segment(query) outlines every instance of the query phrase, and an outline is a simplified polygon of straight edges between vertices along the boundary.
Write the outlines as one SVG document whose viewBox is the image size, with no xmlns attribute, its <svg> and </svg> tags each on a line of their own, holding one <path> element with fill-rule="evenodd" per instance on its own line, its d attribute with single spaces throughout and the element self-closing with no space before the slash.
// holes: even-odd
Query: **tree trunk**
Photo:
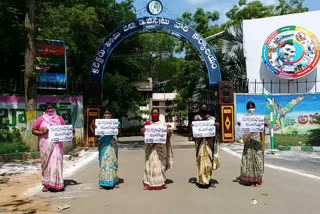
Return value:
<svg viewBox="0 0 320 214">
<path fill-rule="evenodd" d="M 26 38 L 25 61 L 25 72 L 24 76 L 25 78 L 24 82 L 25 94 L 25 105 L 26 127 L 26 131 L 24 135 L 24 141 L 31 151 L 38 151 L 39 149 L 37 138 L 32 133 L 32 127 L 37 117 L 37 89 L 35 71 L 34 72 L 36 55 L 35 34 L 35 0 L 25 0 L 25 5 L 26 9 L 25 14 L 25 24 Z"/>
</svg>

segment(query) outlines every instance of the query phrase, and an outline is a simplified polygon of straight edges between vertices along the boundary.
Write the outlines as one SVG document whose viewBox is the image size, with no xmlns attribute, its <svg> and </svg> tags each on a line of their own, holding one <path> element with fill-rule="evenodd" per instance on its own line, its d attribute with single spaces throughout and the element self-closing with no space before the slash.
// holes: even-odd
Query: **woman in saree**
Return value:
<svg viewBox="0 0 320 214">
<path fill-rule="evenodd" d="M 165 144 L 157 143 L 145 143 L 145 166 L 143 183 L 144 187 L 144 190 L 160 190 L 166 188 L 166 170 L 173 168 L 173 152 L 172 148 L 171 143 L 172 130 L 168 124 L 167 126 L 167 138 Z M 145 126 L 153 124 L 156 125 L 161 125 L 165 124 L 159 121 L 159 109 L 153 108 L 151 112 L 152 121 L 146 121 L 142 129 L 141 130 L 143 136 L 145 132 Z"/>
<path fill-rule="evenodd" d="M 99 137 L 99 147 L 98 145 L 99 153 L 99 185 L 101 189 L 105 189 L 118 188 L 118 179 L 117 175 L 118 165 L 118 147 L 117 136 L 107 135 Z M 103 118 L 106 119 L 110 119 L 112 118 L 112 114 L 110 110 L 106 109 L 104 112 Z M 118 127 L 120 127 L 120 124 L 118 124 Z"/>
<path fill-rule="evenodd" d="M 50 126 L 66 125 L 62 117 L 57 115 L 53 104 L 48 103 L 45 108 L 45 112 L 35 122 L 32 129 L 32 133 L 38 137 L 40 152 L 41 163 L 43 192 L 52 191 L 57 191 L 64 190 L 63 169 L 63 142 L 58 142 L 50 143 L 48 136 L 48 130 Z"/>
<path fill-rule="evenodd" d="M 203 137 L 201 138 L 195 138 L 196 156 L 197 175 L 196 182 L 199 187 L 207 188 L 211 187 L 215 188 L 216 187 L 214 183 L 210 182 L 213 169 L 220 169 L 220 163 L 218 157 L 219 147 L 218 142 L 216 137 Z M 199 114 L 195 115 L 194 120 L 195 121 L 217 120 L 214 117 L 208 114 L 208 108 L 206 104 L 201 104 Z M 215 123 L 216 129 L 217 130 L 219 125 L 218 123 Z"/>
<path fill-rule="evenodd" d="M 242 134 L 244 145 L 244 147 L 241 161 L 240 180 L 240 184 L 251 186 L 259 187 L 262 182 L 263 166 L 263 162 L 262 139 L 262 132 L 250 132 Z M 249 100 L 246 107 L 247 107 L 248 114 L 254 116 L 255 114 L 255 104 Z"/>
</svg>

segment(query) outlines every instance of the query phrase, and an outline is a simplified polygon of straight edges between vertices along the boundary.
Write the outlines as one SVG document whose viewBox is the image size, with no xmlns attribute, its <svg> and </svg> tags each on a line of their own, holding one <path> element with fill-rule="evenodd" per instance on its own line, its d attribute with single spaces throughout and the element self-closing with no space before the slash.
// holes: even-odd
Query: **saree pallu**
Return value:
<svg viewBox="0 0 320 214">
<path fill-rule="evenodd" d="M 213 166 L 213 154 L 212 150 L 213 146 L 214 138 L 196 138 L 195 142 L 196 152 L 196 156 L 197 176 L 197 184 L 204 185 L 209 185 L 212 174 Z M 219 165 L 218 160 L 216 160 L 216 168 Z"/>
<path fill-rule="evenodd" d="M 99 174 L 99 184 L 100 186 L 109 187 L 113 187 L 117 184 L 118 180 L 117 176 L 118 164 L 118 153 L 117 140 L 115 136 L 104 136 L 99 139 L 99 169 L 100 167 Z"/>
<path fill-rule="evenodd" d="M 251 184 L 259 184 L 262 182 L 263 168 L 263 161 L 262 140 L 261 133 L 255 133 L 248 133 L 243 135 L 244 143 L 245 141 L 244 148 L 241 163 L 240 182 L 244 184 L 250 185 Z"/>
<path fill-rule="evenodd" d="M 213 160 L 213 170 L 217 170 L 220 169 L 219 150 L 220 152 L 220 137 L 221 136 L 217 135 L 216 136 L 213 141 L 214 141 L 214 146 L 213 151 L 214 149 Z"/>
<path fill-rule="evenodd" d="M 41 161 L 42 179 L 42 185 L 47 188 L 49 188 L 56 191 L 64 189 L 63 170 L 63 142 L 56 142 L 52 143 L 49 141 L 48 134 L 39 137 L 39 145 Z M 44 130 L 44 128 L 48 128 L 50 126 L 47 121 L 43 120 L 40 126 L 40 130 Z M 59 125 L 61 124 L 56 124 Z"/>
<path fill-rule="evenodd" d="M 171 144 L 171 137 L 167 136 L 167 140 L 166 144 L 162 144 L 158 143 L 154 144 L 145 144 L 145 163 L 144 178 L 143 180 L 144 186 L 150 190 L 160 190 L 166 188 L 166 170 L 172 168 L 173 164 L 173 152 Z"/>
</svg>

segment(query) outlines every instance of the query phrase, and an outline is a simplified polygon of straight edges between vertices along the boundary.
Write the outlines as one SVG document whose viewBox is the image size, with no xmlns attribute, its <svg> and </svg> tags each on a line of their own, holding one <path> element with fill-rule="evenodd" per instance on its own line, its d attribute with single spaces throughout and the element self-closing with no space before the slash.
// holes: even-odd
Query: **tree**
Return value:
<svg viewBox="0 0 320 214">
<path fill-rule="evenodd" d="M 104 100 L 108 100 L 108 105 L 112 106 L 119 116 L 125 116 L 130 111 L 135 112 L 140 104 L 144 101 L 144 96 L 136 91 L 136 88 L 131 85 L 131 82 L 145 80 L 149 77 L 153 78 L 153 86 L 154 92 L 173 92 L 172 81 L 171 81 L 166 84 L 166 88 L 160 88 L 158 84 L 154 84 L 167 80 L 175 71 L 175 58 L 172 57 L 175 46 L 175 40 L 172 36 L 157 32 L 153 33 L 137 34 L 125 40 L 115 49 L 110 58 L 106 67 L 104 77 Z"/>
<path fill-rule="evenodd" d="M 185 56 L 183 60 L 179 60 L 178 63 L 177 73 L 173 76 L 173 80 L 176 88 L 179 94 L 177 101 L 178 105 L 177 111 L 187 112 L 188 101 L 191 97 L 191 102 L 201 102 L 206 99 L 207 99 L 210 92 L 210 87 L 208 84 L 208 76 L 206 67 L 203 62 L 202 57 L 198 51 L 183 38 L 176 50 L 176 51 L 185 53 Z M 184 23 L 191 26 L 193 28 L 204 37 L 210 36 L 211 35 L 222 31 L 222 28 L 213 23 L 219 19 L 219 11 L 209 12 L 205 12 L 202 8 L 198 8 L 194 14 L 186 12 L 182 14 L 182 18 L 177 19 Z"/>
<path fill-rule="evenodd" d="M 25 15 L 25 0 L 20 0 L 12 1 L 8 0 L 0 1 L 0 50 L 1 78 L 6 80 L 10 79 L 14 79 L 18 82 L 23 79 L 22 75 L 23 75 L 22 71 L 24 67 L 24 62 L 25 40 L 25 27 L 24 23 Z"/>
<path fill-rule="evenodd" d="M 37 117 L 37 89 L 35 71 L 34 72 L 36 55 L 35 34 L 35 0 L 26 0 L 25 3 L 26 10 L 25 15 L 25 24 L 26 38 L 25 61 L 25 80 L 24 84 L 25 90 L 25 107 L 26 129 L 26 133 L 24 141 L 29 146 L 32 151 L 38 151 L 38 143 L 35 136 L 32 135 L 32 127 Z"/>
<path fill-rule="evenodd" d="M 223 24 L 222 25 L 224 28 L 231 25 L 237 25 L 241 24 L 242 20 L 256 18 L 270 17 L 271 16 L 282 15 L 295 13 L 299 13 L 308 11 L 308 7 L 303 7 L 304 0 L 278 0 L 278 4 L 274 5 L 273 4 L 269 5 L 264 5 L 261 1 L 255 0 L 257 1 L 247 2 L 247 0 L 239 0 L 237 4 L 232 7 L 226 14 L 226 15 L 230 20 Z"/>
</svg>

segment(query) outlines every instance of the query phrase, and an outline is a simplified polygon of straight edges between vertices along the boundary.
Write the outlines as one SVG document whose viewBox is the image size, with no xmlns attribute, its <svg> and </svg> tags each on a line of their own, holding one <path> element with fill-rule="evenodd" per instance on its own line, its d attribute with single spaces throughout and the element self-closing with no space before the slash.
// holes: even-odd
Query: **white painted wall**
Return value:
<svg viewBox="0 0 320 214">
<path fill-rule="evenodd" d="M 263 89 L 261 84 L 255 88 L 254 81 L 261 82 L 264 80 L 268 82 L 273 81 L 271 82 L 278 83 L 272 87 L 273 93 L 288 93 L 288 86 L 289 88 L 289 93 L 314 92 L 320 92 L 320 83 L 315 84 L 315 80 L 320 81 L 320 75 L 316 75 L 320 69 L 320 62 L 317 66 L 311 73 L 297 80 L 291 80 L 281 79 L 268 70 L 262 60 L 262 50 L 265 41 L 272 32 L 282 27 L 292 25 L 303 27 L 315 34 L 319 41 L 320 39 L 320 11 L 309 12 L 289 15 L 271 17 L 258 19 L 246 20 L 243 21 L 244 45 L 244 53 L 246 57 L 247 77 L 251 83 L 249 86 L 249 93 L 261 93 Z M 266 84 L 264 88 L 264 92 L 271 93 L 271 84 Z M 297 81 L 300 81 L 299 88 L 300 90 L 297 91 Z M 306 80 L 311 82 L 306 85 Z M 281 85 L 279 90 L 279 80 Z"/>
</svg>

